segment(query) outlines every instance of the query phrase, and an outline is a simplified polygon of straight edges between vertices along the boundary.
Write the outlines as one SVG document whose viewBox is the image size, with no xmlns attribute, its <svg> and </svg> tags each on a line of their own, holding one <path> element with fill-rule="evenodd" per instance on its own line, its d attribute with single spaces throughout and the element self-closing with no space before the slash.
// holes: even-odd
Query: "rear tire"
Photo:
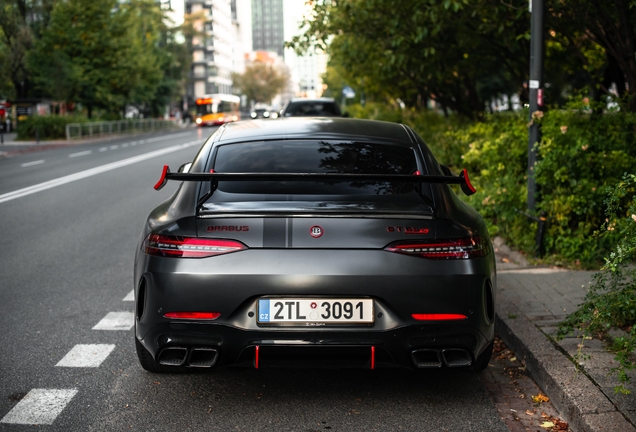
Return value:
<svg viewBox="0 0 636 432">
<path fill-rule="evenodd" d="M 140 365 L 147 371 L 154 373 L 159 373 L 163 374 L 168 373 L 181 373 L 179 374 L 187 373 L 191 371 L 191 369 L 184 367 L 180 367 L 166 366 L 162 365 L 156 361 L 148 351 L 135 336 L 135 344 L 136 350 Z"/>
<path fill-rule="evenodd" d="M 471 367 L 472 370 L 476 372 L 481 372 L 487 368 L 492 355 L 494 344 L 494 339 L 476 359 L 474 363 Z"/>
</svg>

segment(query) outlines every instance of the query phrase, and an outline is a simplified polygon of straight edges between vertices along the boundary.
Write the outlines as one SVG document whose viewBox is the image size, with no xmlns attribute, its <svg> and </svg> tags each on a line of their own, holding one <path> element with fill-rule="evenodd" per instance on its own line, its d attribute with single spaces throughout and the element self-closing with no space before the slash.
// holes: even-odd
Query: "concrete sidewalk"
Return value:
<svg viewBox="0 0 636 432">
<path fill-rule="evenodd" d="M 586 271 L 568 271 L 556 268 L 532 268 L 521 256 L 510 250 L 500 241 L 494 241 L 498 260 L 497 331 L 506 344 L 523 360 L 528 371 L 575 432 L 586 431 L 600 431 L 623 432 L 636 431 L 636 371 L 630 371 L 631 381 L 626 387 L 633 392 L 629 395 L 615 394 L 614 389 L 619 383 L 615 373 L 611 373 L 611 369 L 617 366 L 614 355 L 606 350 L 604 341 L 569 337 L 557 342 L 553 337 L 557 326 L 585 297 L 594 273 Z M 574 358 L 581 342 L 583 358 L 577 371 Z"/>
</svg>

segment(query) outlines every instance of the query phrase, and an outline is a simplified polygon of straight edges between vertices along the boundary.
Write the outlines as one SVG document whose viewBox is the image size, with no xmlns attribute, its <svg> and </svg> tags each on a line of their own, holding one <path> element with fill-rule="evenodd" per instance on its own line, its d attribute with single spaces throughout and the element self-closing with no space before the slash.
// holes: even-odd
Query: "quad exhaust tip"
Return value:
<svg viewBox="0 0 636 432">
<path fill-rule="evenodd" d="M 187 364 L 191 367 L 207 368 L 211 367 L 215 364 L 218 357 L 218 350 L 214 348 L 193 348 L 190 353 Z"/>
<path fill-rule="evenodd" d="M 467 367 L 472 365 L 472 358 L 470 353 L 463 349 L 453 349 L 443 349 L 439 350 L 435 349 L 417 349 L 412 351 L 411 355 L 413 362 L 417 368 L 441 368 L 443 365 L 450 368 L 461 367 Z"/>
<path fill-rule="evenodd" d="M 216 363 L 218 356 L 218 350 L 214 348 L 202 347 L 193 348 L 189 349 L 185 347 L 166 347 L 158 355 L 157 360 L 161 365 L 177 367 L 186 366 L 197 368 L 207 368 L 211 367 Z"/>
</svg>

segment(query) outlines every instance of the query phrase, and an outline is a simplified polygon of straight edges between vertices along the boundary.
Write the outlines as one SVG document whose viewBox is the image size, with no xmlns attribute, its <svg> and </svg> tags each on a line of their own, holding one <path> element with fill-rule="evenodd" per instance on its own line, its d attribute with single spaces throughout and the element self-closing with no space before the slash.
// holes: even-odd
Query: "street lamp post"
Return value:
<svg viewBox="0 0 636 432">
<path fill-rule="evenodd" d="M 536 197 L 536 186 L 534 169 L 537 158 L 536 149 L 536 145 L 541 139 L 541 132 L 540 125 L 536 123 L 533 119 L 543 106 L 543 71 L 544 49 L 544 0 L 529 0 L 529 4 L 531 15 L 530 69 L 529 92 L 529 119 L 530 125 L 529 130 L 528 153 L 527 190 L 527 207 L 530 212 L 535 211 Z"/>
</svg>

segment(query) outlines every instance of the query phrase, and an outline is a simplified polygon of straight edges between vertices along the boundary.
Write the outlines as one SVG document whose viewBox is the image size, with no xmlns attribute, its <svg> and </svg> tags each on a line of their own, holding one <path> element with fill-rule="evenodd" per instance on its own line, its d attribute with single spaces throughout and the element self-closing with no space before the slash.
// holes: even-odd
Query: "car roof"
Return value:
<svg viewBox="0 0 636 432">
<path fill-rule="evenodd" d="M 321 98 L 292 98 L 289 103 L 296 102 L 335 102 L 335 99 L 333 98 L 319 97 Z"/>
<path fill-rule="evenodd" d="M 223 142 L 249 141 L 264 139 L 290 139 L 313 138 L 348 139 L 402 142 L 410 145 L 414 142 L 407 128 L 401 124 L 381 121 L 345 118 L 331 117 L 288 117 L 276 121 L 248 120 L 226 124 L 219 130 L 218 141 Z"/>
</svg>

